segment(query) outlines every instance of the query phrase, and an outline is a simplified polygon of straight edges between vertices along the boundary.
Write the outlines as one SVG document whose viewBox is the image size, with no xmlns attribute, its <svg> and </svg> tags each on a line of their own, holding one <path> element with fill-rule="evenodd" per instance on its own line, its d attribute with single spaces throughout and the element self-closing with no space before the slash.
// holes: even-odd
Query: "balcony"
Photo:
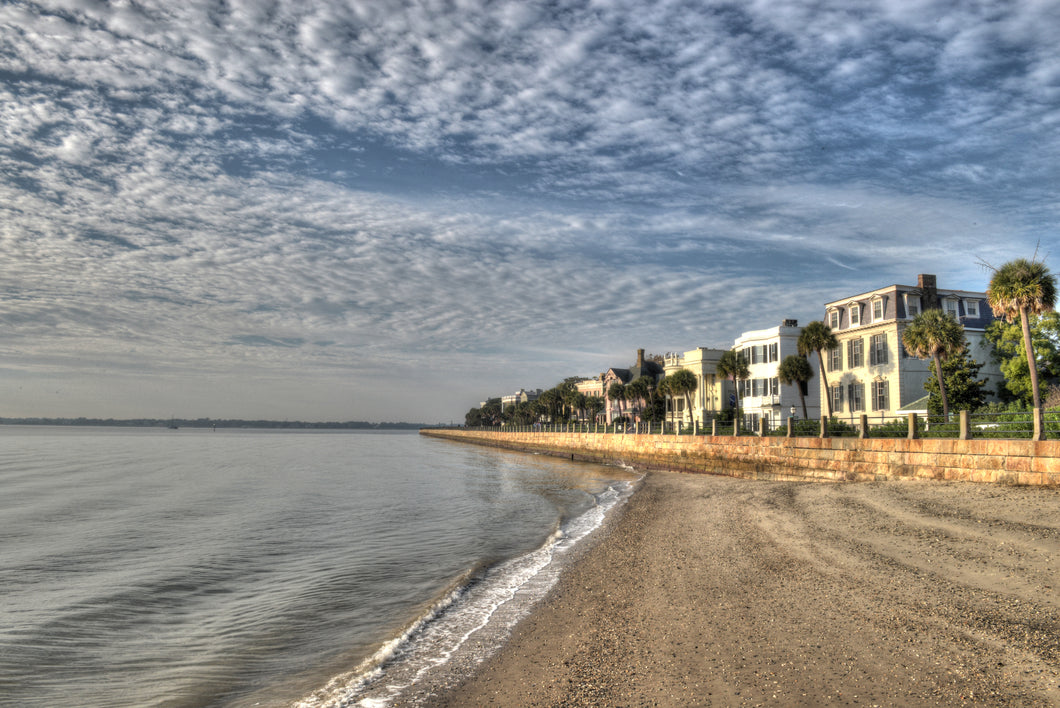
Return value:
<svg viewBox="0 0 1060 708">
<path fill-rule="evenodd" d="M 757 408 L 765 408 L 777 406 L 781 405 L 780 395 L 767 395 L 763 396 L 746 396 L 741 401 L 741 405 L 744 409 Z"/>
</svg>

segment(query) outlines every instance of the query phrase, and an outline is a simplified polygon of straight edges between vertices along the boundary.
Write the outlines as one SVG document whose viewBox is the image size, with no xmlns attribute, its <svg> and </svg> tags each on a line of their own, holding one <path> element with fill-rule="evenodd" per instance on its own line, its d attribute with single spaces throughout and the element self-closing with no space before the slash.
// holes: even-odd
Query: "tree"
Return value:
<svg viewBox="0 0 1060 708">
<path fill-rule="evenodd" d="M 590 396 L 586 398 L 585 405 L 584 406 L 588 416 L 591 420 L 596 421 L 599 415 L 603 410 L 605 406 L 604 400 L 598 396 Z"/>
<path fill-rule="evenodd" d="M 465 415 L 465 425 L 468 427 L 478 427 L 482 426 L 482 412 L 480 408 L 472 407 Z"/>
<path fill-rule="evenodd" d="M 668 376 L 664 376 L 664 378 L 657 383 L 656 392 L 666 402 L 671 402 L 671 398 L 672 394 L 670 386 L 670 381 Z M 671 421 L 674 421 L 675 406 L 671 404 L 665 407 L 670 413 Z"/>
<path fill-rule="evenodd" d="M 627 399 L 626 391 L 626 387 L 621 381 L 614 381 L 609 387 L 607 391 L 607 396 L 609 400 L 618 402 L 620 416 L 623 411 L 623 402 Z"/>
<path fill-rule="evenodd" d="M 995 315 L 1003 317 L 1008 322 L 1013 322 L 1018 316 L 1021 326 L 1032 391 L 1032 406 L 1040 411 L 1041 405 L 1038 377 L 1029 321 L 1029 317 L 1054 310 L 1056 302 L 1056 278 L 1041 261 L 1020 258 L 1006 263 L 994 270 L 987 291 L 987 298 Z M 1036 421 L 1039 434 L 1041 429 L 1040 421 Z"/>
<path fill-rule="evenodd" d="M 642 411 L 650 406 L 655 391 L 654 380 L 651 376 L 641 376 L 626 385 L 626 396 L 632 407 L 635 401 L 640 402 L 637 410 Z"/>
<path fill-rule="evenodd" d="M 538 401 L 543 409 L 543 413 L 547 416 L 550 422 L 556 422 L 563 404 L 561 392 L 555 387 L 545 391 L 539 396 Z"/>
<path fill-rule="evenodd" d="M 826 374 L 824 352 L 837 348 L 839 344 L 836 336 L 828 325 L 821 321 L 812 321 L 805 326 L 799 336 L 797 346 L 799 354 L 807 356 L 811 353 L 816 353 L 818 357 L 824 397 L 829 418 L 833 415 L 831 398 Z"/>
<path fill-rule="evenodd" d="M 668 386 L 671 396 L 682 396 L 686 404 L 686 409 L 691 417 L 692 404 L 691 401 L 691 394 L 697 390 L 698 384 L 697 378 L 693 372 L 686 369 L 680 369 L 663 379 L 669 382 Z"/>
<path fill-rule="evenodd" d="M 471 409 L 465 417 L 465 424 L 472 426 L 499 426 L 503 420 L 502 413 L 501 398 L 490 398 L 481 409 Z"/>
<path fill-rule="evenodd" d="M 950 407 L 956 410 L 974 411 L 985 405 L 987 396 L 987 381 L 978 378 L 981 365 L 972 358 L 966 343 L 965 348 L 959 353 L 944 360 L 941 367 L 944 381 L 944 388 Z M 944 411 L 937 375 L 933 372 L 924 386 L 929 395 L 928 411 L 936 414 Z"/>
<path fill-rule="evenodd" d="M 812 367 L 803 355 L 794 354 L 786 357 L 781 363 L 778 369 L 778 378 L 785 385 L 795 385 L 799 394 L 804 418 L 809 418 L 805 398 L 806 384 L 812 379 L 813 373 Z"/>
<path fill-rule="evenodd" d="M 568 419 L 572 419 L 576 418 L 576 413 L 584 404 L 584 396 L 576 387 L 574 383 L 565 382 L 559 386 L 562 401 L 569 411 L 567 415 Z"/>
<path fill-rule="evenodd" d="M 945 313 L 940 309 L 929 309 L 917 314 L 904 330 L 902 340 L 909 355 L 922 359 L 933 359 L 935 366 L 935 373 L 942 405 L 942 411 L 945 421 L 950 416 L 942 365 L 943 361 L 965 350 L 964 327 L 953 317 Z"/>
<path fill-rule="evenodd" d="M 737 415 L 739 410 L 739 381 L 748 378 L 750 374 L 748 365 L 746 361 L 737 350 L 733 349 L 723 353 L 719 358 L 716 368 L 717 375 L 732 380 L 736 394 L 736 403 Z"/>
<path fill-rule="evenodd" d="M 1004 398 L 1007 393 L 1031 405 L 1033 394 L 1023 338 L 1020 324 L 1007 322 L 999 319 L 991 323 L 985 331 L 985 337 L 993 346 L 993 355 L 1005 377 L 1005 385 L 997 392 Z M 1029 323 L 1036 368 L 1040 381 L 1053 385 L 1060 382 L 1060 313 L 1053 311 L 1030 317 Z"/>
</svg>

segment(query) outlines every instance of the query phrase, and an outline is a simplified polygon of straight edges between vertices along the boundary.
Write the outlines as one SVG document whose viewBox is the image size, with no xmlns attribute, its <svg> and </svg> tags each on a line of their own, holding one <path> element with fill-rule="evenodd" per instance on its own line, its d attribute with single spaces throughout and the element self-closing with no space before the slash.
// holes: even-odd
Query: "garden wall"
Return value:
<svg viewBox="0 0 1060 708">
<path fill-rule="evenodd" d="M 615 434 L 470 431 L 458 429 L 422 429 L 421 435 L 589 461 L 631 465 L 639 468 L 715 474 L 757 479 L 839 481 L 860 481 L 906 479 L 932 479 L 1034 485 L 1060 485 L 1060 441 L 920 439 L 886 438 L 869 439 L 730 436 L 696 436 Z"/>
</svg>

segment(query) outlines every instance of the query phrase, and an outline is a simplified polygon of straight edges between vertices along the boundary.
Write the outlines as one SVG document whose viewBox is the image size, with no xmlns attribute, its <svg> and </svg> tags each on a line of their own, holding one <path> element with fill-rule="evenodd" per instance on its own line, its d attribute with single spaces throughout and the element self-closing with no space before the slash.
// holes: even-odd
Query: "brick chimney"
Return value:
<svg viewBox="0 0 1060 708">
<path fill-rule="evenodd" d="M 640 367 L 643 368 L 644 364 L 644 358 L 645 350 L 642 348 L 637 350 L 637 354 L 636 367 Z"/>
<path fill-rule="evenodd" d="M 941 308 L 941 303 L 937 291 L 937 280 L 935 274 L 918 274 L 918 287 L 921 291 L 922 307 L 924 310 Z"/>
</svg>

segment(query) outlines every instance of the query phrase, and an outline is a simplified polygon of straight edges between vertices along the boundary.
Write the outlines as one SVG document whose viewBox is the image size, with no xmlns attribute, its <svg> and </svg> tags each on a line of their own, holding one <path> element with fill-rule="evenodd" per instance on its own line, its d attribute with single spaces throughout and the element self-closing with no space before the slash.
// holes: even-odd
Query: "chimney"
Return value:
<svg viewBox="0 0 1060 708">
<path fill-rule="evenodd" d="M 644 367 L 644 356 L 645 350 L 642 348 L 637 350 L 637 354 L 636 367 Z"/>
<path fill-rule="evenodd" d="M 936 276 L 933 274 L 920 274 L 918 277 L 918 287 L 921 291 L 922 307 L 924 310 L 933 309 L 941 309 L 941 304 L 937 293 Z"/>
<path fill-rule="evenodd" d="M 798 328 L 798 319 L 785 319 L 783 322 L 783 326 L 785 327 Z"/>
</svg>

